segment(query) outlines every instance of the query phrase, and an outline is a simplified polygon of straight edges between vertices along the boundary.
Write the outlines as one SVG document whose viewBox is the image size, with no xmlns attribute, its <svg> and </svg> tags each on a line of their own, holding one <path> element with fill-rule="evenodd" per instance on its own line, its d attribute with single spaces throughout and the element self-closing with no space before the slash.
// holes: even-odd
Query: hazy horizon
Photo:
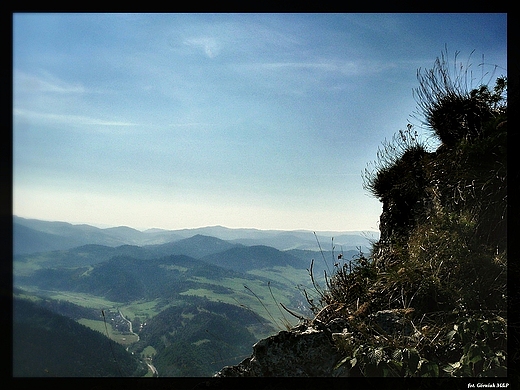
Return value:
<svg viewBox="0 0 520 390">
<path fill-rule="evenodd" d="M 372 233 L 379 234 L 379 230 L 321 230 L 299 229 L 264 229 L 252 227 L 230 227 L 222 225 L 209 225 L 192 227 L 171 229 L 158 227 L 137 227 L 126 225 L 120 225 L 98 224 L 80 221 L 76 222 L 72 222 L 64 220 L 52 220 L 29 217 L 17 215 L 13 214 L 13 218 L 16 217 L 28 220 L 36 220 L 46 222 L 61 222 L 68 223 L 72 225 L 89 225 L 100 229 L 121 228 L 129 228 L 143 232 L 147 230 L 162 230 L 166 231 L 187 230 L 194 230 L 208 228 L 222 228 L 232 230 L 249 230 L 287 232 L 313 232 L 326 234 L 327 233 L 343 233 L 347 234 L 352 233 Z"/>
<path fill-rule="evenodd" d="M 507 73 L 507 14 L 326 14 L 225 14 L 13 13 L 13 214 L 28 218 L 114 227 L 127 226 L 139 229 L 159 228 L 170 230 L 220 225 L 232 228 L 253 228 L 262 230 L 377 231 L 382 204 L 363 189 L 362 171 L 376 158 L 378 147 L 410 122 L 423 134 L 429 135 L 412 116 L 417 108 L 411 91 L 418 86 L 417 69 L 429 69 L 447 45 L 450 61 L 458 51 L 457 62 L 472 64 L 471 82 L 488 81 Z"/>
</svg>

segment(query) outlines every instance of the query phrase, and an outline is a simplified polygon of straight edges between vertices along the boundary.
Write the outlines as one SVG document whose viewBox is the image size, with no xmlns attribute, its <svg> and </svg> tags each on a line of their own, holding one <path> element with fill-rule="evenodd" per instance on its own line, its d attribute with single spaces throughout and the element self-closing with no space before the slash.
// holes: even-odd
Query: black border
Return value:
<svg viewBox="0 0 520 390">
<path fill-rule="evenodd" d="M 471 387 L 486 389 L 485 384 L 509 383 L 508 389 L 520 389 L 520 381 L 518 347 L 520 322 L 517 315 L 520 302 L 517 285 L 520 275 L 519 251 L 516 247 L 516 234 L 520 229 L 520 209 L 517 202 L 520 196 L 520 170 L 515 164 L 519 154 L 508 153 L 508 165 L 512 166 L 508 189 L 508 228 L 510 260 L 508 271 L 509 300 L 508 327 L 509 352 L 508 378 L 289 378 L 73 378 L 12 378 L 12 369 L 12 175 L 12 59 L 8 67 L 5 56 L 2 71 L 4 82 L 1 95 L 3 118 L 7 121 L 5 140 L 0 145 L 0 177 L 2 181 L 0 215 L 4 254 L 1 265 L 0 297 L 3 317 L 1 323 L 2 334 L 8 335 L 8 346 L 2 348 L 8 359 L 2 359 L 2 378 L 7 378 L 10 389 L 31 389 L 64 386 L 87 390 L 140 389 L 263 389 L 268 390 L 297 389 L 301 390 L 314 389 L 324 390 L 347 389 L 466 389 Z M 12 13 L 25 12 L 238 12 L 309 12 L 313 13 L 334 12 L 438 12 L 495 12 L 508 14 L 508 38 L 509 42 L 508 61 L 508 119 L 511 123 L 507 139 L 511 145 L 516 146 L 519 107 L 518 90 L 520 83 L 520 69 L 518 56 L 517 25 L 518 20 L 513 13 L 507 12 L 507 3 L 454 2 L 447 6 L 443 4 L 421 4 L 407 2 L 376 4 L 339 4 L 335 2 L 317 2 L 313 3 L 287 2 L 283 4 L 247 3 L 242 1 L 207 4 L 192 4 L 176 5 L 170 9 L 164 7 L 164 3 L 157 8 L 142 9 L 135 3 L 126 9 L 112 8 L 92 2 L 63 10 L 64 4 L 54 7 L 50 4 L 36 8 L 8 6 L 9 12 L 3 10 L 1 22 L 2 36 L 6 39 L 4 50 L 9 50 L 12 58 Z"/>
</svg>

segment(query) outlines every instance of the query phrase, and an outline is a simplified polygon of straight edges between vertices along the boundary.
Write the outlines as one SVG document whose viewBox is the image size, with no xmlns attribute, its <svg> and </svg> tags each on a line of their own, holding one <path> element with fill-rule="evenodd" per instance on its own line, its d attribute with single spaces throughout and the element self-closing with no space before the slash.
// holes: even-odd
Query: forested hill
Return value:
<svg viewBox="0 0 520 390">
<path fill-rule="evenodd" d="M 147 368 L 133 355 L 126 351 L 124 347 L 109 339 L 99 332 L 90 329 L 69 318 L 56 314 L 29 301 L 15 298 L 13 304 L 13 377 L 119 377 L 142 376 L 147 372 Z"/>
</svg>

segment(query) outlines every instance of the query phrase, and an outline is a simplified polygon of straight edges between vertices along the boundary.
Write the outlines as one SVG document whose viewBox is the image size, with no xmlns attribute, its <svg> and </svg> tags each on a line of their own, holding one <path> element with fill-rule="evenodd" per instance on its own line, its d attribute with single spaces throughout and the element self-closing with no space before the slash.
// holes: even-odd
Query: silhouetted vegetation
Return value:
<svg viewBox="0 0 520 390">
<path fill-rule="evenodd" d="M 425 141 L 410 123 L 390 141 L 385 141 L 377 156 L 378 160 L 365 171 L 364 187 L 384 204 L 380 222 L 381 239 L 374 243 L 370 255 L 359 254 L 354 264 L 337 265 L 334 274 L 327 281 L 327 289 L 320 291 L 320 305 L 313 304 L 315 313 L 333 307 L 328 318 L 343 317 L 348 319 L 351 338 L 337 343 L 345 358 L 337 364 L 350 366 L 352 376 L 505 376 L 507 371 L 507 214 L 507 165 L 506 160 L 507 124 L 506 101 L 507 79 L 500 76 L 492 89 L 486 84 L 470 90 L 468 69 L 461 65 L 453 76 L 444 53 L 429 71 L 418 73 L 419 87 L 415 92 L 423 123 L 438 141 L 437 150 L 431 150 L 432 139 Z M 372 313 L 389 309 L 402 316 L 402 329 L 390 334 L 374 325 Z"/>
</svg>

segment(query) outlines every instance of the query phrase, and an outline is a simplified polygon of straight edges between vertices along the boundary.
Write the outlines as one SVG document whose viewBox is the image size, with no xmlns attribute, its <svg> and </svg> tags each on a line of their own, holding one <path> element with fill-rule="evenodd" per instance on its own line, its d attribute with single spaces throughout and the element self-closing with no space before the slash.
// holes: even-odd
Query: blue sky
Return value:
<svg viewBox="0 0 520 390">
<path fill-rule="evenodd" d="M 379 145 L 410 122 L 417 105 L 411 91 L 418 86 L 416 69 L 430 69 L 447 44 L 449 55 L 459 51 L 458 61 L 466 62 L 470 58 L 475 84 L 498 64 L 495 76 L 507 74 L 506 14 L 70 14 L 20 13 L 13 15 L 13 213 L 22 217 L 110 226 L 175 229 L 217 225 L 266 229 L 332 231 L 377 230 L 382 205 L 362 188 L 362 171 L 375 158 Z"/>
</svg>

